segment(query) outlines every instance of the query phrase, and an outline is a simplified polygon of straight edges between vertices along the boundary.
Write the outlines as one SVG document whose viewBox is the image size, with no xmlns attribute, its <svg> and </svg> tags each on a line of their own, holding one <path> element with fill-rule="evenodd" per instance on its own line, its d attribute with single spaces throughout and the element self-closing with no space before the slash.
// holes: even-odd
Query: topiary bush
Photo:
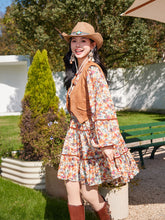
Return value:
<svg viewBox="0 0 165 220">
<path fill-rule="evenodd" d="M 38 50 L 35 55 L 32 63 L 29 69 L 28 74 L 28 81 L 26 86 L 25 91 L 24 97 L 22 101 L 22 112 L 20 122 L 21 139 L 23 144 L 23 152 L 20 156 L 20 159 L 28 160 L 32 161 L 43 160 L 45 164 L 49 163 L 52 165 L 58 163 L 59 154 L 60 154 L 63 143 L 65 137 L 68 124 L 65 113 L 63 109 L 59 109 L 59 99 L 56 95 L 56 90 L 55 85 L 52 74 L 49 64 L 46 49 L 41 52 Z"/>
</svg>

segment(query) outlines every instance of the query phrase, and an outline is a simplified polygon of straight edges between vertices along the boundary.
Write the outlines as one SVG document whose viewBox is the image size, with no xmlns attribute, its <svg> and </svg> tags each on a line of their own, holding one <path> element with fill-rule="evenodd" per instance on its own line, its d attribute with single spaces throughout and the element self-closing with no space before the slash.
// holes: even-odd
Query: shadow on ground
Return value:
<svg viewBox="0 0 165 220">
<path fill-rule="evenodd" d="M 165 147 L 160 147 L 157 151 L 154 159 L 149 159 L 150 153 L 151 155 L 152 148 L 148 149 L 145 155 L 144 156 L 145 169 L 141 169 L 140 172 L 129 185 L 129 203 L 130 205 L 151 204 L 165 203 L 165 176 L 164 178 L 165 170 Z M 136 152 L 134 156 L 136 160 L 139 160 L 138 155 Z"/>
</svg>

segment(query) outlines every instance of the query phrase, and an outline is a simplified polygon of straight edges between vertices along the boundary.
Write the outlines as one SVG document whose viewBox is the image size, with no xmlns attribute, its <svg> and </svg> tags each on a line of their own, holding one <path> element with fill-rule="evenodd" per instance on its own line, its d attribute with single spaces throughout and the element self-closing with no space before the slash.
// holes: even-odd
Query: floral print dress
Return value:
<svg viewBox="0 0 165 220">
<path fill-rule="evenodd" d="M 83 184 L 94 185 L 98 185 L 104 182 L 113 182 L 113 184 L 126 183 L 138 173 L 138 169 L 136 163 L 127 147 L 126 146 L 119 129 L 117 118 L 113 102 L 111 98 L 108 86 L 103 73 L 96 65 L 91 65 L 87 71 L 87 84 L 91 111 L 92 115 L 91 119 L 84 122 L 85 123 L 80 124 L 74 115 L 71 115 L 71 120 L 69 129 L 66 136 L 61 156 L 61 158 L 58 170 L 58 178 L 63 180 L 78 181 Z M 114 152 L 114 160 L 111 161 L 103 156 L 101 148 L 107 146 L 113 146 Z M 78 80 L 80 76 L 78 74 L 74 80 Z M 71 87 L 70 89 L 75 89 Z"/>
</svg>

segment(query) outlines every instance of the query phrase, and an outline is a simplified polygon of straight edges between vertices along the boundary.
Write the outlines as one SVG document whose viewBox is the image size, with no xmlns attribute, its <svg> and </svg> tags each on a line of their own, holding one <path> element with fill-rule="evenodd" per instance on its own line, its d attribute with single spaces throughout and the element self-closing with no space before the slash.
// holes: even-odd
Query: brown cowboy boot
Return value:
<svg viewBox="0 0 165 220">
<path fill-rule="evenodd" d="M 70 216 L 70 220 L 85 220 L 85 210 L 83 205 L 77 205 L 79 206 L 71 205 L 68 204 L 68 208 Z"/>
<path fill-rule="evenodd" d="M 109 206 L 107 202 L 105 202 L 104 207 L 103 205 L 103 209 L 102 207 L 99 211 L 96 212 L 98 217 L 99 217 L 100 220 L 113 220 L 111 218 L 111 214 L 109 210 Z"/>
</svg>

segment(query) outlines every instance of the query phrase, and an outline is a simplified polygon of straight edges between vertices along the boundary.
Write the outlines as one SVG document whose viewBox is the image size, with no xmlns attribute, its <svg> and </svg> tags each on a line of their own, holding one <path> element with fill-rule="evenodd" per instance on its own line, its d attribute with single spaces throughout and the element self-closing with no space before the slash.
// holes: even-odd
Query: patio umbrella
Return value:
<svg viewBox="0 0 165 220">
<path fill-rule="evenodd" d="M 140 17 L 154 20 L 165 23 L 165 0 L 135 0 L 133 4 L 123 13 L 120 15 L 125 16 L 127 16 Z"/>
</svg>

